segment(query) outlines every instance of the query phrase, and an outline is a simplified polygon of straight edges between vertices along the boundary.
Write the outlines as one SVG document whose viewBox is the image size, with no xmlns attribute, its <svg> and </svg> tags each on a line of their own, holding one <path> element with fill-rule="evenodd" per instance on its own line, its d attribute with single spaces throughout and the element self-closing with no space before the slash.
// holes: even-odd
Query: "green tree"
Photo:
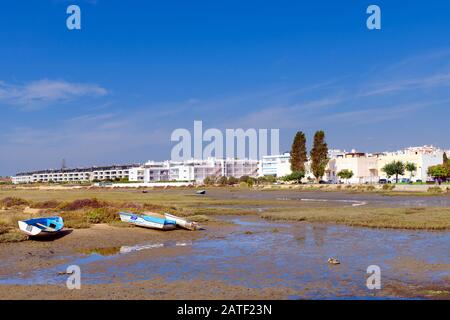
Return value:
<svg viewBox="0 0 450 320">
<path fill-rule="evenodd" d="M 295 135 L 291 149 L 290 155 L 291 167 L 292 172 L 299 171 L 305 172 L 305 162 L 307 161 L 306 138 L 303 132 L 299 131 Z"/>
<path fill-rule="evenodd" d="M 436 181 L 440 184 L 442 180 L 447 179 L 450 175 L 450 171 L 443 165 L 437 165 L 429 167 L 427 172 L 429 176 L 433 177 L 435 180 Z"/>
<path fill-rule="evenodd" d="M 302 171 L 295 171 L 290 174 L 281 178 L 283 179 L 281 180 L 285 181 L 290 182 L 288 181 L 293 181 L 296 183 L 301 183 L 301 181 L 305 176 L 304 172 Z"/>
<path fill-rule="evenodd" d="M 346 169 L 344 169 L 340 171 L 337 173 L 337 177 L 338 176 L 342 179 L 344 179 L 348 181 L 348 180 L 352 178 L 354 174 L 352 170 Z"/>
<path fill-rule="evenodd" d="M 407 170 L 410 174 L 410 180 L 412 180 L 412 176 L 413 178 L 415 172 L 417 171 L 417 167 L 415 163 L 409 162 L 407 162 L 405 166 L 406 172 Z"/>
<path fill-rule="evenodd" d="M 405 171 L 405 165 L 402 161 L 393 161 L 385 165 L 381 170 L 381 171 L 385 172 L 389 179 L 391 176 L 395 176 L 396 178 L 396 182 L 397 184 L 399 180 L 398 177 L 399 175 L 403 175 Z"/>
<path fill-rule="evenodd" d="M 324 131 L 317 131 L 314 136 L 313 148 L 310 153 L 311 159 L 311 168 L 312 172 L 318 182 L 322 178 L 325 173 L 325 169 L 329 161 L 328 156 L 328 149 L 327 144 L 325 141 L 325 135 Z"/>
<path fill-rule="evenodd" d="M 447 156 L 446 152 L 444 152 L 443 157 L 443 164 L 445 165 L 449 163 L 449 160 Z"/>
</svg>

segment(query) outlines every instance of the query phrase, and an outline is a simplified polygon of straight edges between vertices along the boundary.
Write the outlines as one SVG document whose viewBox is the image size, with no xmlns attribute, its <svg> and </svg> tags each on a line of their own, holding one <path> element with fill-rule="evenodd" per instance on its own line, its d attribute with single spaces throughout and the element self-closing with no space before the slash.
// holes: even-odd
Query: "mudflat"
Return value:
<svg viewBox="0 0 450 320">
<path fill-rule="evenodd" d="M 72 189 L 68 190 L 30 190 L 26 193 L 21 190 L 5 190 L 2 195 L 25 198 L 28 204 L 4 209 L 0 216 L 27 215 L 33 204 L 44 201 L 51 202 L 63 208 L 70 208 L 77 204 L 109 206 L 105 209 L 88 207 L 75 211 L 67 211 L 68 217 L 78 219 L 95 218 L 81 228 L 67 228 L 55 237 L 43 237 L 20 242 L 0 243 L 0 299 L 254 299 L 403 298 L 450 299 L 450 233 L 445 226 L 448 196 L 424 197 L 407 196 L 415 205 L 405 206 L 402 199 L 369 193 L 276 191 L 264 191 L 229 189 L 209 189 L 206 196 L 194 196 L 192 190 L 151 190 L 146 194 L 133 190 L 97 190 Z M 178 214 L 201 217 L 205 230 L 195 231 L 180 230 L 162 231 L 133 227 L 119 223 L 96 223 L 95 219 L 114 218 L 115 210 L 123 204 L 139 209 L 148 206 L 176 210 Z M 73 264 L 81 268 L 81 289 L 70 290 L 65 286 L 69 275 L 63 273 Z M 375 264 L 381 268 L 381 290 L 372 290 L 367 287 L 367 267 Z M 340 265 L 331 265 L 327 262 L 330 257 L 335 257 L 340 261 Z M 373 224 L 368 228 L 374 217 L 385 223 L 380 227 Z M 76 201 L 93 195 L 98 201 Z M 395 221 L 390 228 L 385 221 Z M 411 228 L 404 228 L 406 222 Z"/>
</svg>

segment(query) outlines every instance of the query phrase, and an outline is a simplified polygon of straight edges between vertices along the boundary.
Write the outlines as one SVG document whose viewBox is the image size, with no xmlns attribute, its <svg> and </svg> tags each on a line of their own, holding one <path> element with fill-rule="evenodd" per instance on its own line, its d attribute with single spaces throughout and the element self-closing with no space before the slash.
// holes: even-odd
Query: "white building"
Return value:
<svg viewBox="0 0 450 320">
<path fill-rule="evenodd" d="M 349 170 L 353 172 L 353 177 L 346 182 L 359 184 L 370 183 L 376 183 L 379 181 L 378 166 L 378 157 L 371 154 L 362 153 L 352 150 L 352 152 L 345 152 L 338 154 L 331 158 L 326 169 L 326 175 L 325 180 L 337 183 L 341 181 L 338 175 L 339 172 L 343 170 Z"/>
<path fill-rule="evenodd" d="M 280 155 L 263 156 L 260 162 L 260 166 L 259 173 L 260 176 L 269 176 L 282 177 L 288 175 L 292 172 L 291 170 L 290 153 L 284 153 Z"/>
<path fill-rule="evenodd" d="M 444 151 L 433 146 L 429 146 L 425 145 L 420 147 L 411 147 L 395 152 L 386 152 L 379 155 L 378 166 L 378 171 L 380 178 L 388 178 L 382 169 L 386 164 L 395 161 L 401 161 L 404 163 L 414 163 L 417 168 L 416 172 L 413 172 L 411 177 L 411 173 L 405 171 L 405 174 L 399 177 L 400 178 L 413 178 L 410 180 L 415 181 L 419 180 L 424 182 L 429 179 L 427 172 L 430 166 L 438 165 L 443 163 L 443 157 Z"/>
<path fill-rule="evenodd" d="M 140 167 L 130 169 L 130 181 L 143 182 L 172 181 L 191 181 L 202 182 L 207 177 L 217 177 L 221 176 L 230 177 L 232 176 L 238 178 L 245 175 L 256 177 L 258 170 L 258 160 L 223 159 L 209 158 L 205 160 L 199 160 L 193 159 L 180 162 L 169 161 L 159 162 L 150 161 Z"/>
<path fill-rule="evenodd" d="M 36 183 L 43 182 L 41 183 L 55 182 L 59 183 L 64 182 L 83 182 L 108 180 L 123 179 L 129 178 L 129 170 L 137 165 L 112 165 L 114 166 L 97 167 L 53 170 L 55 169 L 20 173 L 15 176 L 11 177 L 13 184 L 32 183 Z"/>
<path fill-rule="evenodd" d="M 413 163 L 418 167 L 416 171 L 411 173 L 406 171 L 404 175 L 399 176 L 399 179 L 411 179 L 411 181 L 421 181 L 426 182 L 429 178 L 427 172 L 430 166 L 441 164 L 443 160 L 443 150 L 430 146 L 423 146 L 419 147 L 412 147 L 393 152 L 386 152 L 373 154 L 357 152 L 353 150 L 349 153 L 337 154 L 331 158 L 326 171 L 326 179 L 335 182 L 339 182 L 340 178 L 336 174 L 345 169 L 350 170 L 355 174 L 348 182 L 353 183 L 376 183 L 381 179 L 389 179 L 393 181 L 394 177 L 387 177 L 385 172 L 382 170 L 385 165 L 394 161 L 400 161 L 404 163 Z"/>
<path fill-rule="evenodd" d="M 412 174 L 412 181 L 428 181 L 427 171 L 430 166 L 441 164 L 443 159 L 443 150 L 430 146 L 422 146 L 420 147 L 412 147 L 394 152 L 372 153 L 357 152 L 355 149 L 349 152 L 331 149 L 328 153 L 329 161 L 322 179 L 333 183 L 344 182 L 338 177 L 338 173 L 345 169 L 353 172 L 353 177 L 347 181 L 354 184 L 377 183 L 381 179 L 387 179 L 386 174 L 381 170 L 387 163 L 394 161 L 401 161 L 406 164 L 407 162 L 414 163 L 418 170 Z M 285 176 L 291 173 L 290 164 L 290 153 L 284 153 L 283 155 L 265 156 L 260 163 L 260 176 L 266 176 L 270 175 L 278 177 Z M 315 179 L 311 171 L 311 164 L 309 159 L 305 164 L 305 177 L 303 181 L 313 181 Z M 410 178 L 411 174 L 405 171 L 405 174 L 398 178 Z M 450 152 L 446 153 L 450 156 Z"/>
</svg>

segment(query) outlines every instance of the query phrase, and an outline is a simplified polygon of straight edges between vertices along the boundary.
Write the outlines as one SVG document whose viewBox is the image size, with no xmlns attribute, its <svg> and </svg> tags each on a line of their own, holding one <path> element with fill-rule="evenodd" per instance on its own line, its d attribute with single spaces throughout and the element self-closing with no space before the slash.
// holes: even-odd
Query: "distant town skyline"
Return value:
<svg viewBox="0 0 450 320">
<path fill-rule="evenodd" d="M 37 1 L 28 3 L 8 0 L 3 2 L 0 14 L 0 37 L 2 44 L 0 55 L 0 176 L 9 176 L 21 171 L 59 167 L 63 158 L 69 167 L 76 167 L 170 159 L 172 144 L 170 138 L 171 132 L 178 128 L 192 129 L 194 120 L 201 120 L 207 126 L 221 129 L 230 128 L 280 129 L 280 152 L 289 151 L 295 131 L 305 131 L 310 147 L 315 130 L 324 130 L 330 148 L 370 152 L 393 151 L 411 146 L 431 144 L 446 150 L 450 149 L 447 130 L 450 113 L 450 19 L 450 3 L 432 0 L 423 4 L 379 1 L 383 21 L 381 30 L 367 30 L 366 23 L 368 3 L 324 1 L 313 3 L 283 0 L 271 3 L 233 0 L 221 3 L 208 1 L 157 3 L 126 1 L 76 1 L 82 12 L 82 29 L 69 31 L 65 23 L 68 1 Z"/>
</svg>

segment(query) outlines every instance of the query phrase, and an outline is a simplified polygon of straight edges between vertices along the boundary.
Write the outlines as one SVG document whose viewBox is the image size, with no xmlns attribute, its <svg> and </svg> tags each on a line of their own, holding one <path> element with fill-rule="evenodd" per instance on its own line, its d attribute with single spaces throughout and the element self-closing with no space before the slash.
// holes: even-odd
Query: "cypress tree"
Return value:
<svg viewBox="0 0 450 320">
<path fill-rule="evenodd" d="M 327 144 L 325 141 L 325 135 L 324 131 L 317 131 L 314 136 L 313 148 L 310 153 L 311 159 L 311 169 L 313 174 L 318 181 L 323 177 L 325 173 L 325 169 L 328 163 L 328 149 Z"/>
<path fill-rule="evenodd" d="M 447 156 L 446 152 L 444 152 L 443 157 L 443 164 L 446 165 L 449 161 L 448 157 Z"/>
<path fill-rule="evenodd" d="M 290 155 L 291 163 L 291 171 L 296 172 L 298 171 L 305 172 L 305 162 L 307 161 L 306 140 L 305 134 L 299 130 L 295 135 L 291 149 Z"/>
</svg>

